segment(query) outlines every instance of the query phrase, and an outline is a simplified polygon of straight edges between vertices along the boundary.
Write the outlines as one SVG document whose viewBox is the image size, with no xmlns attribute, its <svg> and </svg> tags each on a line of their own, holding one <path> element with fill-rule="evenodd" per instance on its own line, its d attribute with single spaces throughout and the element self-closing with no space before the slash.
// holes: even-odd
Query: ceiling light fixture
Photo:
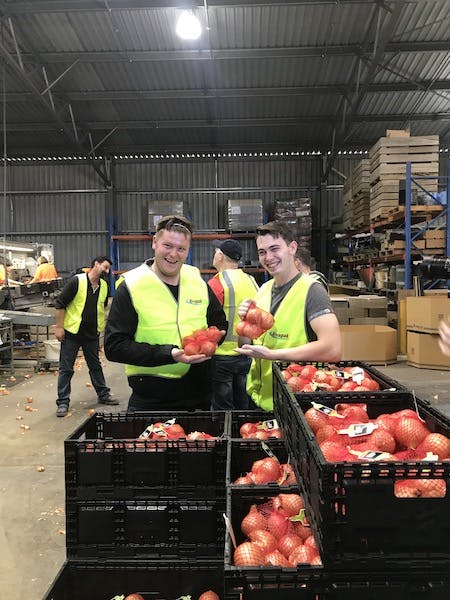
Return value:
<svg viewBox="0 0 450 600">
<path fill-rule="evenodd" d="M 199 38 L 201 34 L 202 30 L 200 22 L 198 18 L 194 14 L 191 10 L 183 10 L 180 15 L 177 22 L 176 27 L 176 32 L 178 36 L 182 39 L 189 40 L 195 40 Z"/>
</svg>

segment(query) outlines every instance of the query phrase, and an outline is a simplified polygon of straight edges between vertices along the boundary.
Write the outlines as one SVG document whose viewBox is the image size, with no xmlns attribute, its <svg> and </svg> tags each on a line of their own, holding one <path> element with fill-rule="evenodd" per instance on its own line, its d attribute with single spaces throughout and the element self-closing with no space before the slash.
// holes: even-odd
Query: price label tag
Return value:
<svg viewBox="0 0 450 600">
<path fill-rule="evenodd" d="M 361 460 L 376 461 L 389 460 L 393 458 L 389 453 L 378 451 L 358 451 L 353 449 L 349 449 L 349 453 L 352 454 Z"/>
<path fill-rule="evenodd" d="M 350 437 L 355 437 L 367 435 L 371 434 L 374 430 L 378 428 L 377 424 L 371 423 L 362 423 L 358 424 L 351 424 L 346 430 L 341 430 L 337 433 L 342 434 L 346 434 Z"/>
<path fill-rule="evenodd" d="M 264 451 L 270 458 L 274 458 L 275 459 L 279 462 L 277 458 L 266 443 L 263 440 L 261 443 L 261 446 Z"/>
<path fill-rule="evenodd" d="M 150 437 L 153 432 L 154 429 L 153 424 L 151 424 L 141 433 L 138 439 L 146 439 Z"/>
<path fill-rule="evenodd" d="M 312 403 L 313 408 L 327 415 L 344 419 L 345 417 L 337 412 L 334 408 L 323 405 L 319 403 L 313 402 Z"/>
<path fill-rule="evenodd" d="M 304 508 L 300 510 L 299 514 L 291 517 L 288 519 L 292 522 L 300 522 L 303 526 L 307 527 L 311 527 L 310 526 L 307 522 L 306 511 Z"/>
<path fill-rule="evenodd" d="M 327 374 L 329 374 L 335 377 L 342 379 L 349 379 L 352 377 L 351 374 L 341 370 L 334 370 L 330 371 L 327 371 Z"/>
<path fill-rule="evenodd" d="M 269 430 L 278 429 L 279 427 L 276 419 L 274 419 L 270 420 L 264 421 L 260 423 L 257 428 L 260 429 L 265 430 Z"/>
<path fill-rule="evenodd" d="M 427 452 L 427 453 L 423 460 L 430 461 L 437 461 L 439 460 L 439 456 L 434 454 L 431 452 Z"/>
<path fill-rule="evenodd" d="M 355 367 L 352 372 L 351 374 L 353 381 L 354 381 L 359 385 L 360 385 L 365 376 L 364 373 L 363 369 L 359 367 Z"/>
</svg>

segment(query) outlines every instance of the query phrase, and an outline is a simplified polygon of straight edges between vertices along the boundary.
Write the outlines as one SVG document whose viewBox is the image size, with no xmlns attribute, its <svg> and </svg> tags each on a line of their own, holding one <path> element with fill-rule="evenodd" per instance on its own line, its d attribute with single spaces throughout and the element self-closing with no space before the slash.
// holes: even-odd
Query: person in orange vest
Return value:
<svg viewBox="0 0 450 600">
<path fill-rule="evenodd" d="M 58 278 L 58 274 L 54 265 L 49 263 L 46 257 L 41 255 L 38 259 L 38 266 L 36 270 L 35 274 L 33 278 L 29 283 L 33 283 L 42 282 L 53 280 Z"/>
<path fill-rule="evenodd" d="M 239 268 L 239 262 L 242 257 L 242 247 L 238 241 L 231 239 L 213 241 L 213 245 L 216 249 L 213 260 L 213 265 L 219 272 L 207 282 L 222 306 L 228 322 L 228 330 L 223 344 L 218 347 L 213 358 L 213 389 L 212 410 L 247 410 L 249 406 L 249 397 L 246 391 L 246 381 L 251 362 L 250 357 L 238 355 L 234 350 L 237 344 L 238 339 L 235 328 L 240 319 L 238 315 L 238 308 L 242 301 L 254 295 L 258 291 L 258 286 L 254 278 Z"/>
</svg>

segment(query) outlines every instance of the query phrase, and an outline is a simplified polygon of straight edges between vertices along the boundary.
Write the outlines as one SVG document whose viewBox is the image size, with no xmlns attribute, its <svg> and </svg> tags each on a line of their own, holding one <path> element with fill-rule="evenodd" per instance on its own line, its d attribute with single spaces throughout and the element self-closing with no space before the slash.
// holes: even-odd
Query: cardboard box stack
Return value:
<svg viewBox="0 0 450 600">
<path fill-rule="evenodd" d="M 440 320 L 450 314 L 450 300 L 447 296 L 435 295 L 436 296 L 406 297 L 407 345 L 407 360 L 409 365 L 422 368 L 450 370 L 450 358 L 443 355 L 438 344 L 439 339 L 438 330 Z"/>
<path fill-rule="evenodd" d="M 229 199 L 227 217 L 228 229 L 231 231 L 254 231 L 256 226 L 264 222 L 263 213 L 263 204 L 262 199 Z"/>
<path fill-rule="evenodd" d="M 152 200 L 148 206 L 148 217 L 147 219 L 149 232 L 155 232 L 157 224 L 162 217 L 168 215 L 172 215 L 185 216 L 185 207 L 183 201 L 173 200 Z"/>
<path fill-rule="evenodd" d="M 331 296 L 332 307 L 338 319 L 340 325 L 343 347 L 343 353 L 342 360 L 361 360 L 371 364 L 389 364 L 397 361 L 397 333 L 395 329 L 387 326 L 387 297 L 372 295 L 349 296 L 342 294 L 335 294 Z"/>
<path fill-rule="evenodd" d="M 373 220 L 386 215 L 391 211 L 399 206 L 399 182 L 406 179 L 406 162 L 412 162 L 412 175 L 437 176 L 439 171 L 439 136 L 435 135 L 425 136 L 410 136 L 403 131 L 400 136 L 394 131 L 387 137 L 381 137 L 370 150 L 370 219 Z M 426 189 L 431 192 L 437 192 L 437 180 L 426 180 Z"/>
<path fill-rule="evenodd" d="M 354 221 L 354 209 L 352 191 L 352 178 L 350 175 L 346 180 L 344 184 L 343 195 L 343 226 L 346 231 L 350 231 L 356 228 Z"/>
<path fill-rule="evenodd" d="M 368 226 L 370 223 L 370 166 L 371 162 L 370 159 L 364 159 L 359 161 L 352 173 L 353 222 L 354 226 L 357 228 Z"/>
</svg>

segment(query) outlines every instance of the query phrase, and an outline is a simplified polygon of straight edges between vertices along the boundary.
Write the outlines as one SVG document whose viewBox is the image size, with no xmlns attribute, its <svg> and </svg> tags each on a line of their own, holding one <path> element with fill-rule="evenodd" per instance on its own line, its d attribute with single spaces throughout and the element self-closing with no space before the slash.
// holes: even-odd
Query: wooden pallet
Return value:
<svg viewBox="0 0 450 600">
<path fill-rule="evenodd" d="M 376 182 L 386 176 L 391 180 L 396 180 L 405 179 L 406 175 L 406 164 L 392 164 L 382 163 L 375 167 L 371 172 L 371 183 Z M 427 176 L 439 175 L 439 162 L 423 162 L 421 163 L 413 163 L 411 166 L 411 174 L 414 176 L 418 176 L 422 175 Z"/>
<path fill-rule="evenodd" d="M 439 135 L 431 135 L 429 136 L 414 136 L 397 138 L 381 137 L 371 148 L 369 152 L 369 157 L 378 150 L 382 148 L 402 148 L 403 150 L 407 149 L 412 152 L 414 148 L 418 148 L 430 146 L 433 147 L 439 146 Z"/>
</svg>

